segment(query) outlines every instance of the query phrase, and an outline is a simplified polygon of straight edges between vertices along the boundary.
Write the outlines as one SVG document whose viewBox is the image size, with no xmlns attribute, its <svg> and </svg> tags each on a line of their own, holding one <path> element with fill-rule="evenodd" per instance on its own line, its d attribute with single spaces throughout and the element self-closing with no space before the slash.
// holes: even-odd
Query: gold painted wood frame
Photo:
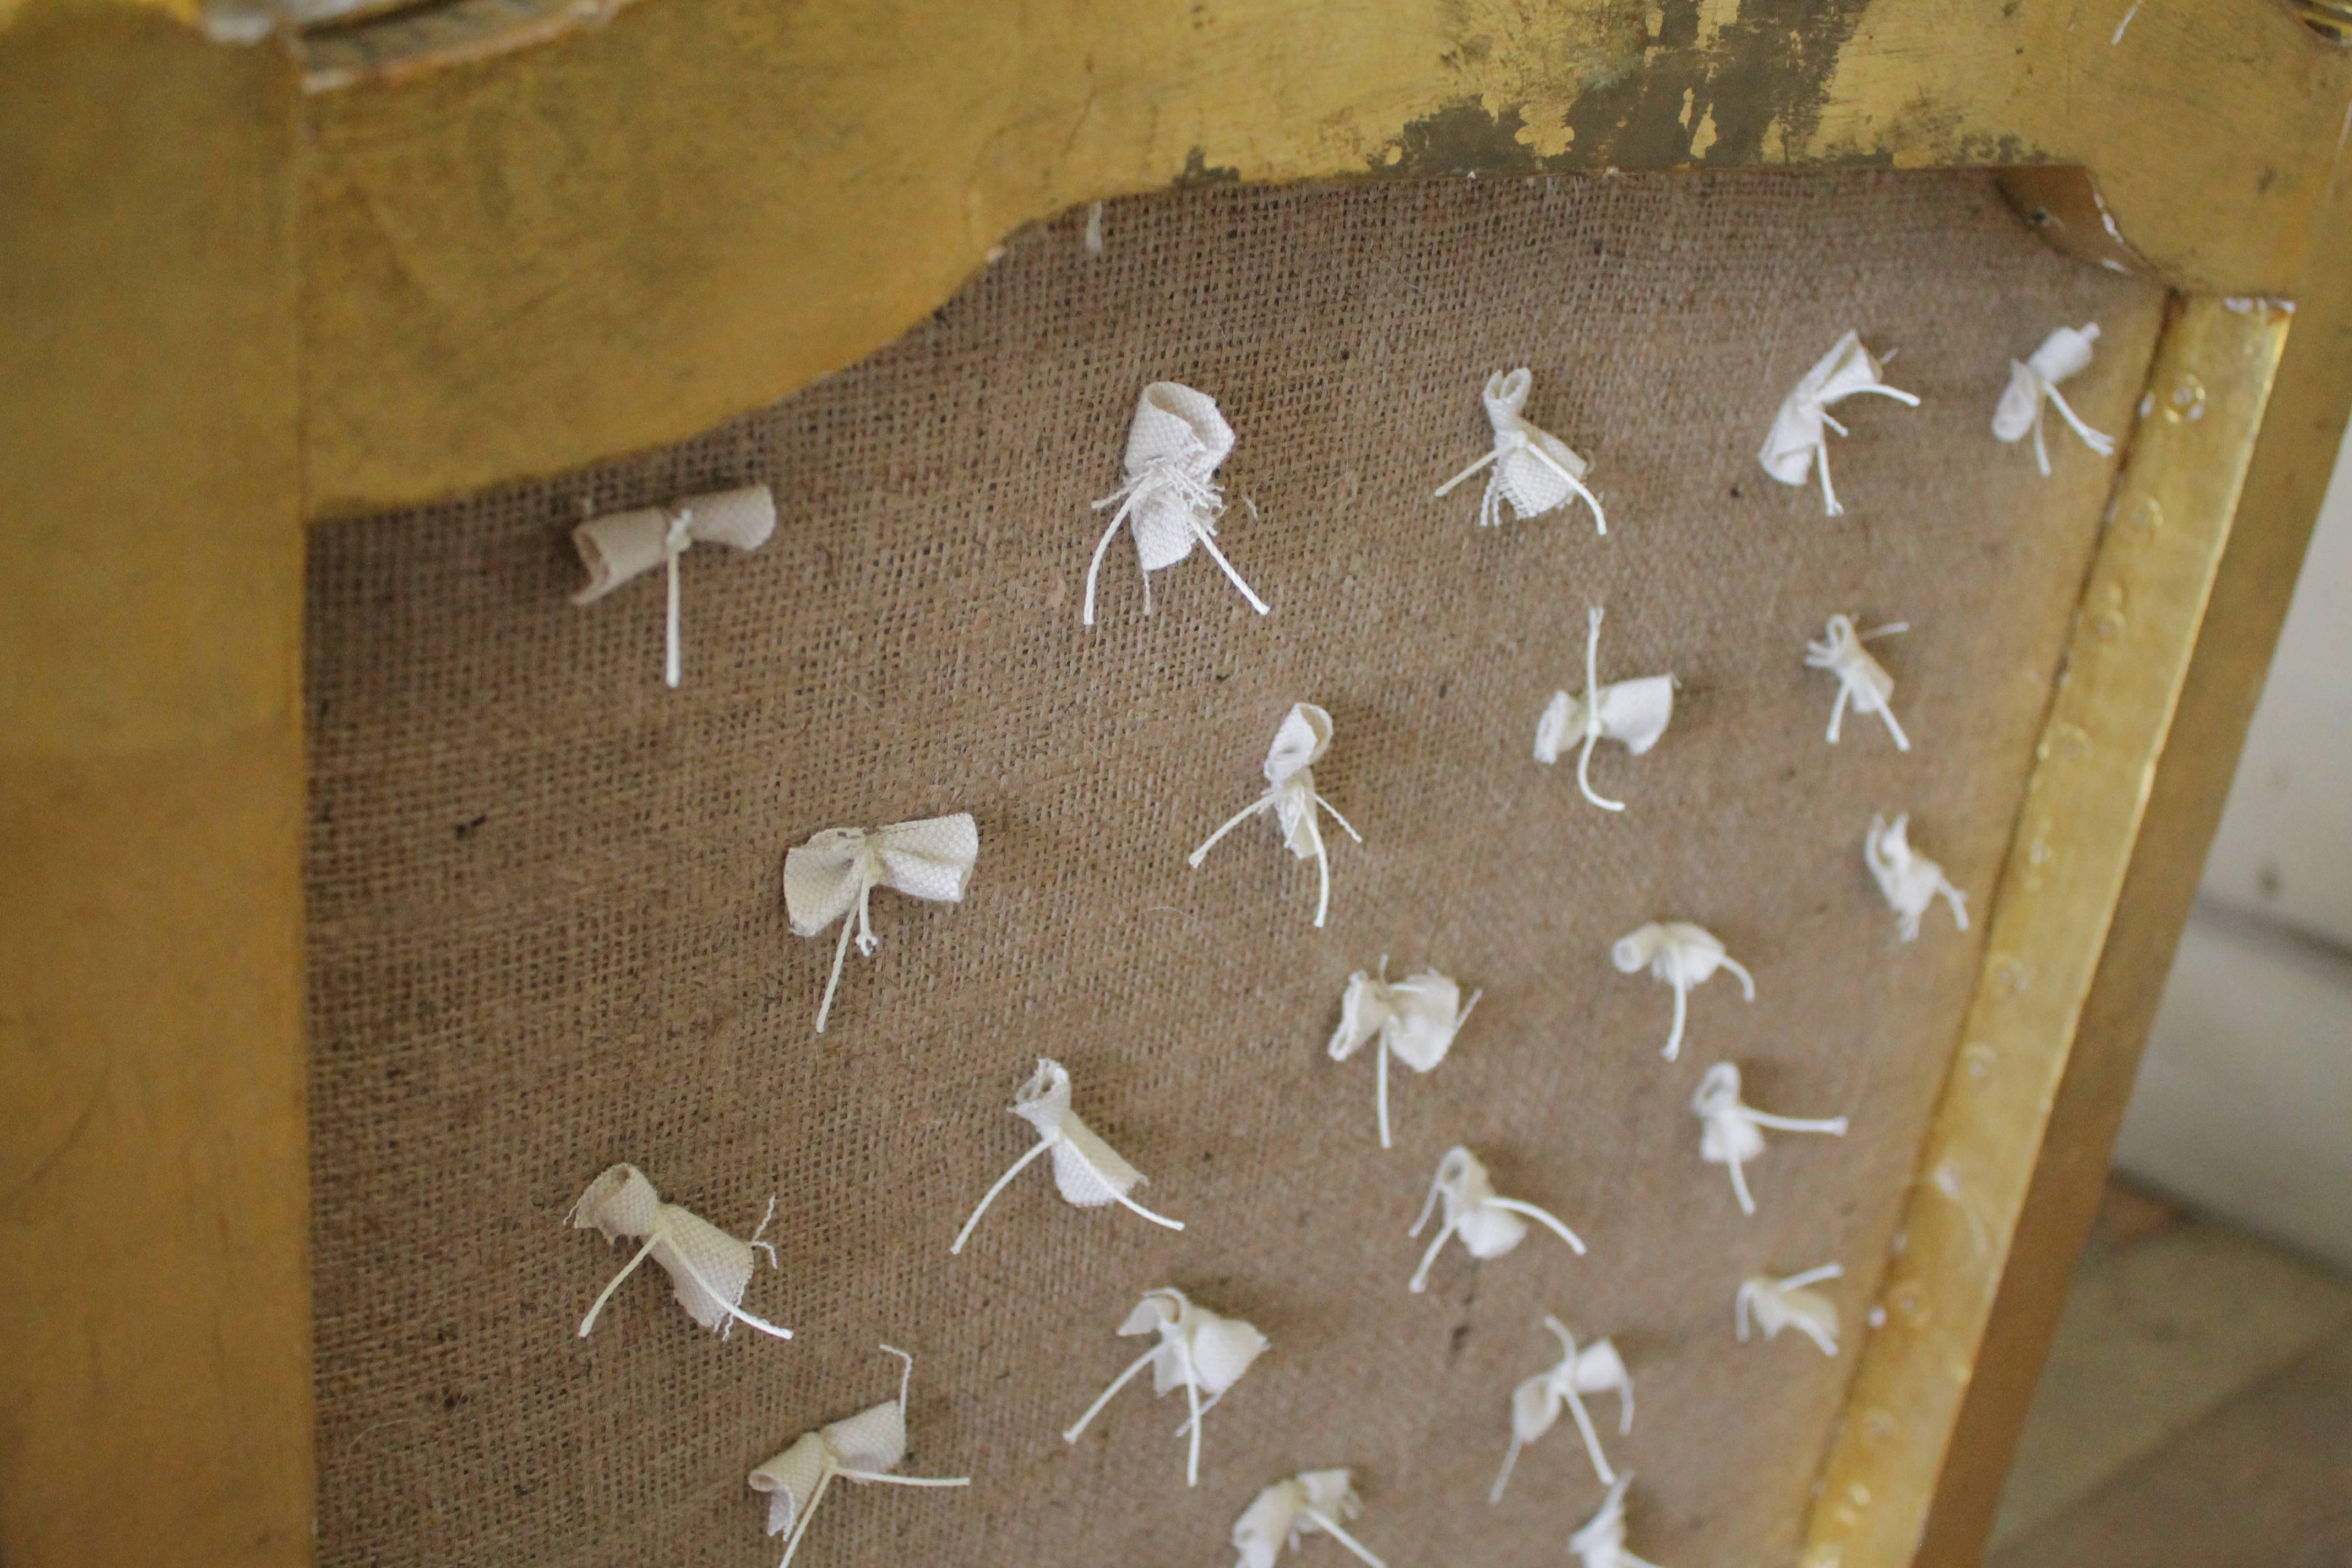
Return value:
<svg viewBox="0 0 2352 1568">
<path fill-rule="evenodd" d="M 946 298 L 1012 227 L 1080 202 L 1182 182 L 1787 165 L 2000 166 L 2055 243 L 2160 277 L 2181 293 L 2100 551 L 1993 910 L 1988 956 L 1882 1304 L 1809 1529 L 1813 1564 L 1962 1563 L 1975 1559 L 2352 395 L 2352 193 L 2343 171 L 2352 58 L 2282 0 L 2014 0 L 2008 5 L 1743 0 L 1520 5 L 1231 0 L 1179 7 L 667 0 L 573 9 L 461 4 L 243 46 L 206 37 L 189 0 L 0 0 L 0 573 L 13 587 L 0 622 L 0 1184 L 11 1200 L 0 1237 L 0 1558 L 21 1564 L 307 1562 L 311 1461 L 299 928 L 301 551 L 304 522 L 547 472 L 683 437 L 859 358 Z M 1946 1169 L 1982 1196 L 1969 1221 L 1940 1195 Z"/>
</svg>

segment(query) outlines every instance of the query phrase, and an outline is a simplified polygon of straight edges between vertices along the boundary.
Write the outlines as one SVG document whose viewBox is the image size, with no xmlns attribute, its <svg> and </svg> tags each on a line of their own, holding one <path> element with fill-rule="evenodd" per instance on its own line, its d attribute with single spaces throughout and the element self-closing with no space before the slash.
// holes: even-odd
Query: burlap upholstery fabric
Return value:
<svg viewBox="0 0 2352 1568">
<path fill-rule="evenodd" d="M 2055 434 L 2056 479 L 1987 431 L 2009 364 L 2059 322 L 2101 321 L 2099 363 L 2066 390 L 2091 422 L 2126 433 L 2163 310 L 2153 288 L 2061 260 L 2022 230 L 1981 176 L 1861 174 L 1192 189 L 1110 205 L 1102 256 L 1082 247 L 1083 213 L 1028 233 L 937 316 L 861 365 L 678 447 L 445 505 L 319 528 L 310 558 L 310 942 L 321 1562 L 751 1567 L 774 1560 L 746 1473 L 800 1433 L 888 1395 L 884 1338 L 915 1352 L 909 1474 L 971 1473 L 967 1492 L 835 1488 L 802 1555 L 808 1565 L 1212 1563 L 1258 1489 L 1303 1467 L 1353 1466 L 1368 1506 L 1358 1532 L 1395 1565 L 1550 1566 L 1601 1493 L 1570 1433 L 1531 1449 L 1491 1510 L 1511 1387 L 1554 1359 L 1543 1312 L 1622 1346 L 1639 1387 L 1631 1543 L 1671 1568 L 1790 1556 L 1980 953 L 1937 912 L 1906 948 L 1858 851 L 1872 810 L 1913 810 L 1916 839 L 1986 910 L 2115 467 Z M 1213 393 L 1239 432 L 1223 547 L 1275 609 L 1261 620 L 1202 556 L 1157 578 L 1149 620 L 1124 542 L 1105 567 L 1100 628 L 1079 628 L 1079 586 L 1140 385 L 1168 376 Z M 695 1328 L 656 1277 L 630 1282 L 584 1342 L 572 1328 L 624 1253 L 561 1225 L 580 1188 L 616 1159 L 740 1236 L 775 1192 L 781 1272 L 758 1270 L 743 1305 L 799 1331 L 792 1343 Z M 820 827 L 972 811 L 982 849 L 961 907 L 877 895 L 877 956 L 851 959 L 827 1037 L 809 1028 L 834 943 L 792 937 L 780 895 L 782 853 Z M 765 480 L 783 520 L 763 552 L 686 558 L 684 689 L 661 688 L 658 584 L 573 608 L 579 514 Z M 1144 1289 L 1171 1283 L 1264 1329 L 1273 1348 L 1209 1419 L 1202 1486 L 1185 1490 L 1178 1405 L 1129 1389 L 1073 1449 L 1056 1435 L 1138 1348 L 1112 1332 Z M 1152 1179 L 1141 1196 L 1190 1230 L 1064 1205 L 1041 1168 L 1007 1192 L 959 1259 L 947 1247 L 971 1203 L 1033 1136 L 1005 1108 L 1041 1054 L 1073 1068 L 1079 1112 Z M 1346 976 L 1391 954 L 1392 974 L 1434 964 L 1486 994 L 1445 1064 L 1394 1083 L 1398 1149 L 1375 1145 L 1371 1063 L 1325 1058 Z M 1490 442 L 1480 384 L 1531 364 L 1530 416 L 1589 457 L 1612 526 L 1603 542 L 1582 516 L 1480 531 L 1475 491 L 1428 492 Z M 1587 604 L 1607 605 L 1602 679 L 1677 672 L 1675 726 L 1647 758 L 1601 748 L 1594 780 L 1632 809 L 1604 816 L 1529 752 L 1548 694 L 1579 686 Z M 1765 479 L 1754 453 L 1789 384 L 1852 325 L 1925 406 L 1860 405 L 1832 458 L 1848 517 Z M 1334 835 L 1331 926 L 1311 929 L 1315 872 L 1255 822 L 1191 872 L 1183 854 L 1263 785 L 1258 764 L 1288 703 L 1327 705 L 1338 734 L 1316 782 L 1369 841 Z M 1406 1231 L 1441 1152 L 1458 1140 L 1591 1243 L 1582 1261 L 1545 1234 L 1483 1266 L 1452 1248 L 1417 1298 Z M 1849 1139 L 1783 1138 L 1751 1173 L 1762 1214 L 1744 1220 L 1687 1105 L 1704 1068 L 1728 1057 L 1767 1110 L 1854 1118 Z M 1661 1062 L 1670 992 L 1611 967 L 1610 942 L 1654 917 L 1705 922 L 1757 973 L 1752 1007 L 1726 982 L 1697 991 L 1683 1060 Z M 1899 755 L 1874 719 L 1823 744 L 1834 683 L 1801 658 L 1838 610 L 1914 626 L 1882 649 L 1916 751 Z M 1848 1353 L 1732 1341 L 1737 1285 L 1842 1258 Z"/>
</svg>

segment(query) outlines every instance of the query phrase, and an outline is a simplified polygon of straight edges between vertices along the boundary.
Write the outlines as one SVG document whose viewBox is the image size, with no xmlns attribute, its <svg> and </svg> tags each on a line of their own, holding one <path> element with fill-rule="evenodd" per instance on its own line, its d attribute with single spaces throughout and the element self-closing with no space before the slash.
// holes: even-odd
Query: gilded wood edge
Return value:
<svg viewBox="0 0 2352 1568">
<path fill-rule="evenodd" d="M 1916 1552 L 2093 982 L 2234 519 L 2290 321 L 2289 310 L 2194 297 L 2179 303 L 2159 343 L 2148 395 L 2086 584 L 1990 912 L 1984 962 L 1921 1157 L 1855 1375 L 1822 1472 L 1801 1559 L 1804 1568 L 1899 1568 Z"/>
<path fill-rule="evenodd" d="M 2232 782 L 2242 743 L 2352 413 L 2352 268 L 2315 268 L 2298 290 L 2295 313 L 2175 719 L 2174 731 L 2196 742 L 2166 748 L 2033 1176 L 1922 1542 L 1921 1562 L 1949 1568 L 1979 1563 L 2082 1248 L 2090 1233 L 2139 1059 Z M 2338 186 L 2315 254 L 2352 255 L 2352 188 Z"/>
<path fill-rule="evenodd" d="M 0 1560 L 14 1568 L 101 1568 L 161 1561 L 191 1568 L 299 1568 L 314 1552 L 313 1407 L 301 914 L 305 781 L 300 670 L 303 595 L 298 315 L 299 89 L 279 50 L 222 47 L 155 8 L 44 2 L 0 30 Z"/>
<path fill-rule="evenodd" d="M 879 29 L 871 6 L 775 6 L 771 0 L 641 0 L 604 23 L 499 58 L 312 96 L 305 314 L 308 493 L 320 518 L 425 502 L 665 445 L 773 402 L 883 346 L 966 284 L 1006 234 L 1087 202 L 1213 178 L 1255 181 L 1859 166 L 1912 169 L 2063 164 L 2092 168 L 2117 223 L 2168 284 L 2199 292 L 2282 293 L 2299 277 L 2352 84 L 2352 64 L 2276 6 L 2149 0 L 2037 0 L 1951 10 L 1880 0 L 1764 0 L 1651 10 L 1625 0 L 1391 0 L 1339 9 L 1309 0 L 1216 0 L 1179 12 L 1047 0 L 1032 8 L 906 0 Z"/>
</svg>

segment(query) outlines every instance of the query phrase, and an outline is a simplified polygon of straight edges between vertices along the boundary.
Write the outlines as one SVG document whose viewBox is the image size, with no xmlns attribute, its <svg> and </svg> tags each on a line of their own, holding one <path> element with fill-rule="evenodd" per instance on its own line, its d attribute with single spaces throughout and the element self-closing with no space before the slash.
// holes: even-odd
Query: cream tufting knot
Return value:
<svg viewBox="0 0 2352 1568">
<path fill-rule="evenodd" d="M 1546 1315 L 1543 1325 L 1562 1343 L 1563 1356 L 1551 1368 L 1522 1382 L 1514 1391 L 1511 1402 L 1512 1441 L 1490 1492 L 1490 1505 L 1500 1502 L 1522 1447 L 1544 1436 L 1555 1425 L 1564 1404 L 1578 1426 L 1597 1478 L 1605 1485 L 1616 1480 L 1581 1395 L 1610 1391 L 1618 1396 L 1621 1436 L 1629 1435 L 1633 1418 L 1633 1392 L 1630 1373 L 1612 1341 L 1605 1338 L 1580 1349 L 1570 1332 L 1556 1317 Z"/>
<path fill-rule="evenodd" d="M 1459 984 L 1443 973 L 1428 969 L 1393 984 L 1385 980 L 1387 959 L 1383 957 L 1378 977 L 1360 970 L 1351 975 L 1342 997 L 1342 1020 L 1328 1044 L 1331 1059 L 1344 1061 L 1374 1037 L 1379 1041 L 1376 1100 L 1381 1147 L 1391 1148 L 1388 1096 L 1389 1058 L 1395 1056 L 1418 1073 L 1426 1074 L 1444 1059 L 1482 993 L 1474 993 L 1466 1004 L 1462 1002 Z"/>
<path fill-rule="evenodd" d="M 1190 1415 L 1176 1435 L 1189 1436 L 1187 1485 L 1198 1484 L 1202 1418 L 1268 1347 L 1265 1336 L 1244 1321 L 1228 1318 L 1192 1303 L 1183 1292 L 1170 1287 L 1148 1291 L 1117 1332 L 1123 1337 L 1157 1332 L 1160 1341 L 1121 1372 L 1063 1436 L 1072 1445 L 1112 1397 L 1146 1367 L 1152 1369 L 1155 1398 L 1181 1386 L 1186 1390 Z"/>
<path fill-rule="evenodd" d="M 1333 726 L 1328 711 L 1311 703 L 1294 704 L 1278 729 L 1262 770 L 1270 785 L 1264 795 L 1229 818 L 1187 858 L 1190 866 L 1197 869 L 1214 845 L 1240 824 L 1261 812 L 1274 811 L 1286 847 L 1299 859 L 1314 858 L 1318 866 L 1319 889 L 1314 925 L 1325 925 L 1330 885 L 1328 854 L 1315 813 L 1318 806 L 1328 814 L 1360 845 L 1363 839 L 1339 812 L 1317 793 L 1311 767 L 1328 750 Z"/>
<path fill-rule="evenodd" d="M 1305 1471 L 1266 1487 L 1234 1523 L 1231 1540 L 1239 1555 L 1236 1568 L 1272 1568 L 1286 1544 L 1296 1552 L 1303 1534 L 1326 1533 L 1371 1568 L 1385 1568 L 1383 1562 L 1342 1527 L 1341 1521 L 1358 1518 L 1362 1507 L 1346 1468 Z"/>
<path fill-rule="evenodd" d="M 1650 922 L 1617 941 L 1612 947 L 1612 962 L 1622 973 L 1635 974 L 1646 967 L 1654 978 L 1672 985 L 1675 996 L 1670 1036 L 1662 1053 L 1666 1060 L 1677 1060 L 1685 1027 L 1688 989 L 1711 978 L 1720 969 L 1729 969 L 1739 980 L 1745 999 L 1752 1003 L 1755 995 L 1753 978 L 1744 966 L 1728 956 L 1721 941 L 1704 928 L 1685 921 Z"/>
<path fill-rule="evenodd" d="M 1965 896 L 1948 880 L 1939 864 L 1913 849 L 1907 841 L 1907 814 L 1899 815 L 1891 826 L 1874 813 L 1864 839 L 1864 858 L 1887 901 L 1898 915 L 1898 933 L 1905 942 L 1916 939 L 1922 918 L 1938 894 L 1946 899 L 1958 930 L 1969 930 Z"/>
<path fill-rule="evenodd" d="M 772 492 L 762 485 L 688 498 L 667 508 L 647 508 L 593 518 L 573 529 L 572 540 L 590 581 L 572 595 L 574 605 L 587 605 L 657 565 L 667 569 L 665 681 L 673 689 L 681 684 L 679 557 L 695 543 L 720 543 L 746 552 L 761 547 L 774 531 L 776 510 Z"/>
<path fill-rule="evenodd" d="M 1836 1357 L 1839 1318 L 1835 1305 L 1809 1286 L 1843 1277 L 1842 1267 L 1834 1263 L 1779 1279 L 1765 1276 L 1751 1277 L 1741 1285 L 1735 1299 L 1738 1338 L 1743 1342 L 1748 1340 L 1750 1314 L 1767 1340 L 1775 1339 L 1783 1329 L 1794 1329 L 1811 1341 L 1825 1356 Z"/>
<path fill-rule="evenodd" d="M 912 1356 L 886 1343 L 880 1349 L 904 1363 L 898 1396 L 808 1433 L 750 1473 L 749 1487 L 771 1497 L 766 1534 L 788 1536 L 780 1568 L 789 1568 L 823 1498 L 835 1477 L 861 1485 L 880 1483 L 923 1488 L 961 1488 L 971 1485 L 971 1478 L 918 1478 L 892 1474 L 907 1449 L 906 1406 Z"/>
<path fill-rule="evenodd" d="M 1888 705 L 1895 681 L 1862 644 L 1867 641 L 1908 631 L 1908 623 L 1891 623 L 1857 635 L 1853 617 L 1841 614 L 1828 617 L 1823 640 L 1808 644 L 1804 662 L 1808 668 L 1830 670 L 1841 685 L 1825 735 L 1830 744 L 1839 742 L 1843 717 L 1850 702 L 1857 712 L 1879 714 L 1902 752 L 1910 750 L 1907 737 Z"/>
<path fill-rule="evenodd" d="M 1481 501 L 1478 522 L 1485 527 L 1501 523 L 1501 503 L 1507 500 L 1517 521 L 1541 516 L 1580 498 L 1592 512 L 1599 534 L 1607 535 L 1606 518 L 1596 497 L 1583 483 L 1588 463 L 1559 438 L 1530 424 L 1521 414 L 1531 388 L 1531 371 L 1526 368 L 1489 375 L 1481 396 L 1494 433 L 1493 448 L 1437 489 L 1434 495 L 1440 499 L 1488 465 L 1493 465 Z"/>
<path fill-rule="evenodd" d="M 1618 1477 L 1597 1512 L 1570 1539 L 1569 1549 L 1578 1558 L 1582 1568 L 1656 1568 L 1633 1553 L 1624 1545 L 1627 1530 L 1624 1515 L 1624 1499 L 1633 1479 L 1630 1472 Z"/>
<path fill-rule="evenodd" d="M 1590 608 L 1585 693 L 1581 700 L 1564 690 L 1556 691 L 1538 721 L 1534 748 L 1535 760 L 1547 765 L 1556 763 L 1563 746 L 1580 741 L 1577 781 L 1583 795 L 1593 804 L 1610 811 L 1623 811 L 1625 803 L 1599 797 L 1591 785 L 1589 768 L 1593 746 L 1603 738 L 1620 742 L 1634 755 L 1643 755 L 1657 742 L 1671 721 L 1675 679 L 1670 673 L 1602 685 L 1597 679 L 1597 646 L 1604 612 L 1598 606 Z"/>
<path fill-rule="evenodd" d="M 1821 485 L 1828 516 L 1843 514 L 1830 479 L 1826 430 L 1850 433 L 1826 410 L 1853 395 L 1874 394 L 1916 407 L 1918 397 L 1883 383 L 1883 363 L 1862 347 L 1858 333 L 1850 331 L 1801 378 L 1780 406 L 1759 458 L 1769 476 L 1787 486 L 1803 486 L 1818 457 Z"/>
<path fill-rule="evenodd" d="M 2046 478 L 2052 472 L 2044 434 L 2044 419 L 2046 408 L 2053 405 L 2089 448 L 2101 457 L 2112 456 L 2116 447 L 2114 438 L 2088 426 L 2077 416 L 2058 390 L 2058 384 L 2090 365 L 2100 330 L 2096 323 L 2087 323 L 2081 330 L 2063 326 L 2053 331 L 2025 362 L 2011 361 L 2011 377 L 1991 420 L 1993 433 L 2003 442 L 2015 443 L 2031 431 L 2039 470 Z"/>
<path fill-rule="evenodd" d="M 960 902 L 976 861 L 979 841 L 973 817 L 962 814 L 902 822 L 871 831 L 855 827 L 830 828 L 817 833 L 804 845 L 788 850 L 785 862 L 785 898 L 790 922 L 796 936 L 813 938 L 838 919 L 844 924 L 815 1023 L 815 1032 L 824 1033 L 853 931 L 861 954 L 869 956 L 880 943 L 870 921 L 870 895 L 877 885 L 930 901 Z"/>
<path fill-rule="evenodd" d="M 1205 550 L 1260 616 L 1270 607 L 1253 592 L 1215 544 L 1215 522 L 1226 505 L 1213 473 L 1233 450 L 1235 437 L 1212 396 L 1172 381 L 1150 384 L 1139 397 L 1125 448 L 1125 484 L 1094 506 L 1117 509 L 1095 549 L 1086 580 L 1082 621 L 1094 626 L 1097 582 L 1105 555 L 1122 524 L 1129 524 L 1138 550 L 1147 615 L 1150 609 L 1150 574 L 1186 560 L 1196 543 Z"/>
<path fill-rule="evenodd" d="M 1743 1173 L 1743 1163 L 1759 1157 L 1768 1146 L 1761 1129 L 1843 1136 L 1848 1131 L 1847 1118 L 1792 1119 L 1764 1113 L 1745 1104 L 1741 1099 L 1741 1076 L 1737 1066 L 1726 1061 L 1708 1068 L 1692 1101 L 1693 1111 L 1702 1121 L 1702 1156 L 1705 1161 L 1727 1165 L 1741 1212 L 1752 1215 L 1757 1209 Z"/>
<path fill-rule="evenodd" d="M 1015 1176 L 1044 1153 L 1052 1152 L 1055 1183 L 1063 1197 L 1074 1206 L 1089 1207 L 1117 1203 L 1157 1225 L 1180 1232 L 1185 1226 L 1146 1208 L 1127 1194 L 1147 1182 L 1145 1177 L 1113 1150 L 1071 1110 L 1071 1079 L 1066 1069 L 1052 1059 L 1040 1058 L 1035 1073 L 1020 1088 L 1012 1111 L 1030 1123 L 1040 1140 L 1005 1171 L 982 1198 L 952 1243 L 950 1253 L 959 1255 L 984 1213 Z"/>
<path fill-rule="evenodd" d="M 1483 1260 L 1503 1256 L 1515 1249 L 1527 1234 L 1526 1218 L 1538 1221 L 1561 1238 L 1580 1257 L 1587 1251 L 1584 1242 L 1560 1220 L 1536 1205 L 1495 1194 L 1486 1168 L 1466 1147 L 1456 1145 L 1441 1158 L 1424 1207 L 1407 1235 L 1417 1237 L 1442 1200 L 1444 1222 L 1424 1253 L 1408 1288 L 1413 1294 L 1424 1291 L 1429 1271 L 1447 1238 L 1458 1235 L 1473 1258 Z"/>
<path fill-rule="evenodd" d="M 643 1245 L 599 1294 L 578 1326 L 578 1335 L 586 1337 L 614 1291 L 649 1256 L 669 1275 L 677 1300 L 698 1324 L 728 1335 L 736 1321 L 775 1337 L 790 1339 L 791 1331 L 741 1310 L 739 1305 L 752 1272 L 754 1248 L 767 1252 L 772 1269 L 776 1266 L 772 1245 L 760 1239 L 774 1212 L 774 1199 L 751 1241 L 739 1240 L 680 1205 L 663 1202 L 648 1178 L 632 1163 L 617 1163 L 603 1172 L 580 1197 L 568 1216 L 572 1228 L 597 1228 L 609 1244 L 619 1237 L 643 1238 Z"/>
</svg>

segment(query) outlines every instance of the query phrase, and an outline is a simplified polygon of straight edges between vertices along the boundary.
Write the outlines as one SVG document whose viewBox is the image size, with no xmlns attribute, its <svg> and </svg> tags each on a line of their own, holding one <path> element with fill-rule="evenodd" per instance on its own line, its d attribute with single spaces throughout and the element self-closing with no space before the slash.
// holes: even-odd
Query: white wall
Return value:
<svg viewBox="0 0 2352 1568">
<path fill-rule="evenodd" d="M 2116 1164 L 2126 1173 L 2244 1226 L 2281 1238 L 2352 1269 L 2352 438 L 2347 439 L 2205 873 L 2199 906 L 2185 933 L 2116 1149 Z"/>
</svg>

